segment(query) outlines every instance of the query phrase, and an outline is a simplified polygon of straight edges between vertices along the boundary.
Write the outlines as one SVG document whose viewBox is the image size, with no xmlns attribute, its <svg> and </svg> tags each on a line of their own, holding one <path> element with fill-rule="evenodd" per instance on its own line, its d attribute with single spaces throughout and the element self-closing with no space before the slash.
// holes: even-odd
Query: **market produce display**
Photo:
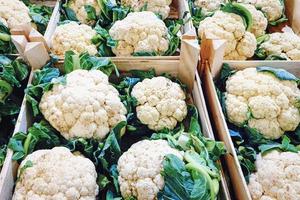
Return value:
<svg viewBox="0 0 300 200">
<path fill-rule="evenodd" d="M 56 29 L 52 39 L 53 46 L 52 52 L 61 57 L 65 51 L 70 50 L 80 53 L 87 51 L 92 55 L 97 55 L 102 57 L 115 56 L 165 56 L 174 55 L 178 50 L 180 43 L 180 30 L 183 24 L 189 22 L 182 19 L 167 19 L 170 8 L 168 6 L 172 1 L 120 1 L 115 2 L 107 1 L 85 1 L 73 0 L 71 1 L 62 1 L 60 9 L 61 16 L 60 23 Z M 65 25 L 71 21 L 75 21 L 70 25 Z M 74 22 L 80 23 L 76 26 Z M 83 27 L 81 31 L 78 27 Z M 136 9 L 141 6 L 141 9 Z M 162 14 L 165 17 L 161 18 Z"/>
<path fill-rule="evenodd" d="M 85 53 L 80 55 L 68 50 L 65 54 L 64 66 L 61 70 L 54 67 L 55 59 L 53 59 L 41 69 L 34 72 L 32 83 L 26 88 L 26 100 L 33 113 L 33 124 L 26 133 L 18 132 L 11 138 L 8 146 L 14 151 L 13 159 L 21 162 L 18 175 L 18 180 L 13 199 L 36 199 L 45 196 L 49 199 L 63 197 L 74 199 L 90 198 L 109 199 L 113 198 L 126 199 L 199 199 L 217 199 L 220 188 L 220 166 L 217 162 L 225 152 L 223 143 L 206 138 L 202 135 L 198 117 L 198 112 L 195 106 L 187 103 L 189 96 L 184 85 L 176 78 L 166 74 L 157 75 L 154 70 L 145 71 L 133 70 L 123 73 L 118 72 L 116 67 L 109 59 L 92 56 Z M 147 115 L 141 113 L 146 106 L 160 112 L 151 117 L 154 124 L 148 124 L 143 121 Z M 49 176 L 53 177 L 51 182 L 45 182 Z M 43 187 L 35 187 L 35 182 Z M 53 190 L 46 190 L 42 188 L 52 188 Z M 54 161 L 56 165 L 48 165 Z M 83 181 L 81 173 L 85 173 Z"/>
<path fill-rule="evenodd" d="M 258 1 L 249 0 L 225 1 L 221 0 L 213 1 L 205 1 L 189 0 L 189 5 L 194 24 L 198 32 L 199 39 L 203 38 L 204 34 L 209 38 L 226 40 L 225 60 L 295 60 L 299 60 L 297 49 L 300 44 L 300 37 L 291 32 L 280 33 L 272 31 L 280 31 L 274 27 L 278 27 L 288 20 L 285 15 L 285 8 L 283 0 L 262 0 Z M 252 33 L 256 38 L 256 42 L 253 36 L 250 36 L 248 32 Z M 291 55 L 286 55 L 289 50 Z M 247 36 L 242 37 L 243 33 Z"/>
<path fill-rule="evenodd" d="M 282 195 L 286 194 L 292 199 L 296 199 L 299 194 L 296 190 L 292 189 L 294 183 L 288 181 L 289 177 L 295 177 L 294 181 L 299 181 L 298 176 L 292 175 L 292 171 L 296 170 L 298 166 L 299 136 L 298 136 L 300 120 L 299 106 L 300 90 L 298 87 L 299 79 L 292 74 L 282 69 L 267 67 L 248 68 L 238 71 L 231 69 L 228 64 L 224 64 L 219 79 L 216 83 L 219 97 L 223 110 L 223 112 L 227 119 L 227 124 L 245 177 L 249 185 L 248 186 L 253 199 L 277 199 Z"/>
<path fill-rule="evenodd" d="M 26 81 L 29 74 L 29 70 L 27 65 L 22 61 L 18 59 L 11 59 L 5 56 L 0 55 L 0 130 L 1 134 L 0 139 L 0 168 L 2 168 L 6 154 L 7 143 L 9 139 L 13 133 L 15 124 L 19 113 L 24 94 L 23 90 L 26 86 Z"/>
</svg>

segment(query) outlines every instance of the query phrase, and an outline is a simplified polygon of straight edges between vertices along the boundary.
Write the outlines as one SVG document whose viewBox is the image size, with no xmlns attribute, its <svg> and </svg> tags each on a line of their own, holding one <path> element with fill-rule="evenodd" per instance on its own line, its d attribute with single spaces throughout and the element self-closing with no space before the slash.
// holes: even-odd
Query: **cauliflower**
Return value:
<svg viewBox="0 0 300 200">
<path fill-rule="evenodd" d="M 66 75 L 66 84 L 55 84 L 51 90 L 44 93 L 40 102 L 39 107 L 46 120 L 49 121 L 52 126 L 60 132 L 63 137 L 67 139 L 78 138 L 94 138 L 100 140 L 106 137 L 109 131 L 121 121 L 126 121 L 126 116 L 127 110 L 120 100 L 118 91 L 108 82 L 108 77 L 102 72 L 98 70 L 76 70 Z"/>
<path fill-rule="evenodd" d="M 169 16 L 170 8 L 169 6 L 172 2 L 172 0 L 121 0 L 121 3 L 122 5 L 131 7 L 134 11 L 140 11 L 145 7 L 147 11 L 150 11 L 160 15 L 163 18 L 161 19 L 165 19 Z M 147 19 L 146 17 L 145 19 Z"/>
<path fill-rule="evenodd" d="M 151 52 L 155 51 L 161 54 L 168 50 L 169 45 L 168 36 L 168 30 L 166 26 L 163 21 L 158 18 L 154 13 L 146 11 L 140 12 L 129 13 L 127 17 L 114 23 L 114 24 L 109 31 L 111 38 L 118 41 L 117 47 L 111 49 L 116 56 L 129 56 L 137 52 Z"/>
<path fill-rule="evenodd" d="M 0 18 L 2 18 L 5 23 L 3 24 L 8 24 L 8 27 L 11 28 L 22 24 L 29 23 L 31 22 L 31 18 L 29 14 L 29 10 L 23 2 L 19 0 L 0 0 Z"/>
<path fill-rule="evenodd" d="M 123 153 L 123 155 L 119 158 L 117 167 L 119 174 L 118 178 L 120 186 L 121 194 L 125 199 L 132 196 L 137 198 L 139 200 L 153 200 L 157 199 L 157 193 L 164 188 L 164 179 L 160 172 L 161 172 L 163 168 L 163 164 L 164 156 L 171 154 L 176 156 L 181 159 L 183 159 L 183 157 L 179 151 L 170 147 L 167 141 L 163 140 L 142 140 L 132 145 L 127 152 Z"/>
<path fill-rule="evenodd" d="M 243 6 L 251 13 L 253 20 L 253 24 L 250 30 L 250 32 L 254 34 L 257 37 L 264 35 L 268 24 L 268 20 L 267 19 L 261 11 L 256 9 L 255 6 L 248 4 L 240 4 Z"/>
<path fill-rule="evenodd" d="M 57 55 L 63 57 L 66 51 L 72 50 L 76 53 L 82 53 L 86 51 L 91 55 L 93 55 L 97 54 L 97 48 L 91 41 L 92 37 L 96 35 L 96 31 L 93 30 L 90 26 L 83 24 L 80 25 L 75 22 L 69 22 L 71 23 L 64 24 L 57 27 L 52 37 L 52 52 Z"/>
<path fill-rule="evenodd" d="M 272 139 L 278 139 L 287 131 L 294 131 L 300 123 L 300 115 L 297 106 L 300 96 L 300 92 L 295 81 L 280 80 L 272 74 L 267 72 L 260 72 L 253 68 L 247 68 L 247 69 L 239 71 L 229 78 L 226 83 L 226 99 L 225 104 L 229 121 L 239 126 L 246 124 L 251 128 L 257 129 L 265 138 Z"/>
<path fill-rule="evenodd" d="M 95 21 L 88 19 L 88 15 L 86 10 L 86 6 L 92 6 L 95 10 L 97 15 L 101 14 L 100 13 L 100 8 L 97 2 L 97 0 L 73 0 L 69 1 L 68 7 L 74 11 L 76 15 L 76 17 L 81 23 L 86 24 L 93 24 Z"/>
<path fill-rule="evenodd" d="M 48 200 L 56 199 L 89 200 L 95 199 L 98 193 L 98 186 L 96 182 L 97 174 L 94 164 L 88 159 L 81 156 L 76 156 L 71 153 L 70 150 L 64 147 L 56 147 L 50 150 L 38 150 L 27 156 L 25 160 L 22 161 L 18 172 L 19 180 L 17 181 L 15 190 L 12 200 L 35 200 L 39 199 Z"/>
<path fill-rule="evenodd" d="M 162 130 L 163 128 L 174 129 L 178 121 L 182 121 L 187 115 L 187 108 L 185 100 L 185 93 L 181 88 L 179 84 L 175 83 L 168 79 L 164 77 L 155 77 L 151 79 L 146 79 L 138 83 L 134 86 L 132 90 L 131 95 L 137 99 L 138 104 L 136 110 L 138 119 L 144 124 L 148 125 L 149 128 L 156 131 Z"/>
<path fill-rule="evenodd" d="M 251 196 L 253 200 L 267 200 L 282 199 L 295 200 L 300 199 L 300 189 L 299 191 L 300 183 L 300 153 L 286 152 L 281 152 L 274 150 L 264 155 L 259 155 L 255 163 L 257 170 L 254 174 L 251 174 L 248 186 Z"/>
<path fill-rule="evenodd" d="M 270 21 L 275 21 L 279 19 L 283 14 L 284 9 L 284 5 L 280 2 L 282 0 L 238 0 L 238 2 L 249 4 L 253 4 L 256 8 L 262 11 L 266 16 L 269 22 Z"/>
<path fill-rule="evenodd" d="M 264 52 L 264 56 L 269 56 L 274 55 L 279 56 L 288 60 L 300 60 L 300 37 L 293 33 L 287 32 L 283 32 L 285 33 L 275 33 L 269 34 L 270 38 L 264 42 L 259 46 L 259 51 L 260 51 Z"/>
<path fill-rule="evenodd" d="M 203 13 L 205 14 L 209 14 L 207 13 L 215 11 L 219 9 L 220 9 L 221 5 L 222 4 L 227 2 L 227 0 L 195 0 L 194 3 L 195 6 L 201 8 Z"/>
<path fill-rule="evenodd" d="M 216 11 L 212 17 L 208 17 L 201 21 L 199 27 L 198 32 L 200 39 L 205 35 L 209 38 L 216 39 L 223 39 L 227 41 L 225 52 L 225 60 L 245 60 L 253 56 L 256 49 L 256 40 L 255 36 L 251 33 L 246 31 L 246 27 L 245 26 L 242 18 L 238 15 L 233 13 L 229 13 L 221 11 Z"/>
</svg>

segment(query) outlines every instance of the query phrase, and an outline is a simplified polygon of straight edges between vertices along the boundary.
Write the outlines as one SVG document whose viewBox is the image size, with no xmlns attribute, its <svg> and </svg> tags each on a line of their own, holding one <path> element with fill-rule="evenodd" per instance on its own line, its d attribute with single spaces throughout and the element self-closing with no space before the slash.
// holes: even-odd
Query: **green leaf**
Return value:
<svg viewBox="0 0 300 200">
<path fill-rule="evenodd" d="M 13 91 L 13 87 L 7 82 L 3 80 L 0 79 L 0 103 L 4 103 L 8 97 L 12 92 Z"/>
<path fill-rule="evenodd" d="M 139 51 L 141 52 L 135 52 L 131 55 L 134 56 L 158 56 L 159 54 L 159 53 L 152 51 L 154 52 Z"/>
<path fill-rule="evenodd" d="M 23 81 L 24 80 L 28 77 L 29 73 L 29 68 L 25 63 L 20 60 L 17 60 L 17 59 L 13 61 L 12 64 L 13 67 L 17 78 L 19 81 Z"/>
<path fill-rule="evenodd" d="M 287 71 L 283 69 L 274 68 L 272 67 L 264 66 L 262 67 L 258 67 L 256 68 L 258 72 L 265 72 L 273 74 L 274 76 L 281 80 L 285 80 L 294 81 L 298 83 L 299 82 L 299 78 L 298 78 L 292 74 Z"/>
<path fill-rule="evenodd" d="M 0 148 L 0 169 L 1 169 L 4 163 L 6 155 L 7 150 L 7 146 L 5 145 L 1 145 Z"/>
<path fill-rule="evenodd" d="M 107 186 L 110 182 L 106 176 L 101 174 L 99 175 L 98 175 L 97 179 L 97 183 L 99 187 L 100 190 L 102 190 L 107 187 Z"/>
<path fill-rule="evenodd" d="M 87 14 L 88 19 L 91 20 L 96 20 L 97 18 L 97 16 L 96 11 L 94 7 L 90 5 L 84 5 L 84 8 Z"/>
<path fill-rule="evenodd" d="M 47 26 L 50 20 L 50 18 L 52 14 L 53 9 L 54 8 L 43 5 L 39 5 L 33 4 L 30 3 L 28 7 L 29 7 L 29 13 L 34 24 L 38 25 L 37 26 L 38 31 L 43 34 L 45 33 Z"/>
</svg>

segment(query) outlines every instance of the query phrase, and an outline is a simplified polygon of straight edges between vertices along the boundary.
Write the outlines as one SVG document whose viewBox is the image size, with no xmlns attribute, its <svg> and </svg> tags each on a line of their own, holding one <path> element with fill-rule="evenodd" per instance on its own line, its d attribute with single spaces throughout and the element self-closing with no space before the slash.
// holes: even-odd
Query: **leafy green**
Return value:
<svg viewBox="0 0 300 200">
<path fill-rule="evenodd" d="M 118 75 L 118 71 L 116 66 L 114 63 L 113 64 L 109 58 L 102 58 L 94 56 L 90 56 L 88 53 L 84 53 L 79 55 L 71 51 L 67 51 L 65 54 L 64 71 L 65 73 L 69 73 L 77 69 L 94 70 L 99 70 L 109 76 L 114 72 Z"/>
<path fill-rule="evenodd" d="M 9 28 L 5 26 L 1 21 L 0 23 L 0 53 L 2 54 L 7 53 L 5 54 L 15 53 L 15 48 L 11 40 L 11 37 Z"/>
<path fill-rule="evenodd" d="M 54 8 L 43 5 L 38 5 L 29 3 L 31 4 L 28 5 L 29 9 L 29 13 L 34 24 L 35 23 L 37 25 L 37 29 L 40 33 L 44 34 L 45 32 L 51 17 L 53 9 Z"/>
<path fill-rule="evenodd" d="M 189 126 L 187 128 L 188 132 L 184 132 L 182 128 L 178 129 L 175 133 L 172 131 L 168 133 L 157 133 L 152 135 L 151 139 L 167 139 L 170 146 L 171 146 L 185 152 L 183 161 L 174 155 L 168 155 L 164 158 L 162 175 L 165 181 L 165 185 L 162 191 L 159 192 L 158 199 L 216 199 L 219 189 L 219 183 L 220 177 L 219 168 L 217 161 L 222 155 L 226 153 L 223 143 L 208 139 L 203 136 L 200 129 L 200 124 L 199 126 L 197 111 L 190 107 L 190 110 L 195 111 L 190 120 Z"/>
</svg>

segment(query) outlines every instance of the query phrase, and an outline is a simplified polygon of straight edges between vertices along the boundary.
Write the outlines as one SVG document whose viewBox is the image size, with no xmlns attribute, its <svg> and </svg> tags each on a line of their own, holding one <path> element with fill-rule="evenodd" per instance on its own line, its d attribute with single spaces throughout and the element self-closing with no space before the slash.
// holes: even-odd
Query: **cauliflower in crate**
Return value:
<svg viewBox="0 0 300 200">
<path fill-rule="evenodd" d="M 130 56 L 135 53 L 142 52 L 156 52 L 161 55 L 168 50 L 169 46 L 169 40 L 168 29 L 162 20 L 159 19 L 154 13 L 147 11 L 137 12 L 131 13 L 125 18 L 114 23 L 109 32 L 112 39 L 117 41 L 117 46 L 112 48 L 113 53 L 117 56 Z"/>
<path fill-rule="evenodd" d="M 5 21 L 9 28 L 17 26 L 22 24 L 29 23 L 31 22 L 31 18 L 29 12 L 29 10 L 23 2 L 19 0 L 0 0 L 0 17 L 2 18 L 1 22 Z"/>
<path fill-rule="evenodd" d="M 285 32 L 283 33 L 273 33 L 263 36 L 260 38 L 261 40 L 256 51 L 256 55 L 259 59 L 276 60 L 300 60 L 300 37 L 297 35 L 291 32 Z"/>
<path fill-rule="evenodd" d="M 39 106 L 41 111 L 50 124 L 60 132 L 63 137 L 67 139 L 80 138 L 93 138 L 99 140 L 105 138 L 109 131 L 121 121 L 126 121 L 126 109 L 120 100 L 118 91 L 108 82 L 108 76 L 98 70 L 89 70 L 78 69 L 66 75 L 66 84 L 54 84 L 53 88 L 43 94 Z"/>
<path fill-rule="evenodd" d="M 166 128 L 170 129 L 174 129 L 178 122 L 181 122 L 185 118 L 187 114 L 187 108 L 185 100 L 186 98 L 185 94 L 180 85 L 172 81 L 167 78 L 161 76 L 159 77 L 155 77 L 150 79 L 146 79 L 141 82 L 137 83 L 133 88 L 131 94 L 137 101 L 137 105 L 136 110 L 138 119 L 144 124 L 146 124 L 150 129 L 158 131 Z"/>
<path fill-rule="evenodd" d="M 66 10 L 67 16 L 69 16 L 70 20 L 77 20 L 82 23 L 85 24 L 93 25 L 96 21 L 101 12 L 100 7 L 97 0 L 67 0 L 63 6 L 64 6 Z"/>
<path fill-rule="evenodd" d="M 132 145 L 126 152 L 122 154 L 118 161 L 118 169 L 119 175 L 118 179 L 122 196 L 126 199 L 132 196 L 142 200 L 153 200 L 157 198 L 157 193 L 163 189 L 164 185 L 164 179 L 160 172 L 163 170 L 163 162 L 165 156 L 171 154 L 176 156 L 183 161 L 183 152 L 178 151 L 177 149 L 171 148 L 166 140 L 142 140 Z"/>
<path fill-rule="evenodd" d="M 237 2 L 239 2 L 253 5 L 258 9 L 262 11 L 268 20 L 269 24 L 274 25 L 276 25 L 285 21 L 287 21 L 287 18 L 285 17 L 284 8 L 284 1 L 282 0 L 237 0 Z"/>
<path fill-rule="evenodd" d="M 87 51 L 90 55 L 94 55 L 97 54 L 97 46 L 92 43 L 91 39 L 96 35 L 96 31 L 93 30 L 90 26 L 83 24 L 79 25 L 78 23 L 74 22 L 68 22 L 70 23 L 63 24 L 58 26 L 55 31 L 52 37 L 52 46 L 51 51 L 55 54 L 61 57 L 63 57 L 66 51 L 72 50 L 73 51 L 77 53 L 83 53 Z"/>
<path fill-rule="evenodd" d="M 55 199 L 70 199 L 74 200 L 91 199 L 95 199 L 98 194 L 97 175 L 93 162 L 86 158 L 79 155 L 77 156 L 72 154 L 69 149 L 62 147 L 56 147 L 50 150 L 38 150 L 29 155 L 22 161 L 18 171 L 18 179 L 12 200 L 25 200 L 23 199 L 31 200 L 42 199 L 46 200 Z"/>
<path fill-rule="evenodd" d="M 248 68 L 237 72 L 228 79 L 226 83 L 225 103 L 227 116 L 229 121 L 239 126 L 242 126 L 246 124 L 251 128 L 258 130 L 266 139 L 279 139 L 286 131 L 295 131 L 300 122 L 299 106 L 300 92 L 297 85 L 296 77 L 283 70 L 278 70 L 268 67 L 259 67 L 257 68 Z"/>
<path fill-rule="evenodd" d="M 170 5 L 172 2 L 172 0 L 121 0 L 121 4 L 125 6 L 127 6 L 133 9 L 134 11 L 138 11 L 138 12 L 143 10 L 150 11 L 161 16 L 163 18 L 161 19 L 166 19 L 169 15 L 170 9 Z"/>
<path fill-rule="evenodd" d="M 290 152 L 282 152 L 277 150 L 273 150 L 262 155 L 260 154 L 257 159 L 255 163 L 257 170 L 256 172 L 250 175 L 250 180 L 248 186 L 251 195 L 254 200 L 264 200 L 279 199 L 284 196 L 287 199 L 295 200 L 300 198 L 299 184 L 300 178 L 299 179 L 300 161 L 300 153 Z"/>
<path fill-rule="evenodd" d="M 207 38 L 217 39 L 221 39 L 226 40 L 226 44 L 225 55 L 224 59 L 229 60 L 245 60 L 252 57 L 256 49 L 256 40 L 255 35 L 246 30 L 250 27 L 252 27 L 252 19 L 251 15 L 248 15 L 249 22 L 246 27 L 244 23 L 243 17 L 239 15 L 234 13 L 221 11 L 216 11 L 212 17 L 208 17 L 201 21 L 199 26 L 198 33 L 200 39 L 204 37 L 205 34 Z M 230 11 L 236 7 L 249 14 L 248 10 L 244 7 L 240 5 L 234 4 L 235 6 L 231 8 L 231 4 L 228 4 Z"/>
</svg>

